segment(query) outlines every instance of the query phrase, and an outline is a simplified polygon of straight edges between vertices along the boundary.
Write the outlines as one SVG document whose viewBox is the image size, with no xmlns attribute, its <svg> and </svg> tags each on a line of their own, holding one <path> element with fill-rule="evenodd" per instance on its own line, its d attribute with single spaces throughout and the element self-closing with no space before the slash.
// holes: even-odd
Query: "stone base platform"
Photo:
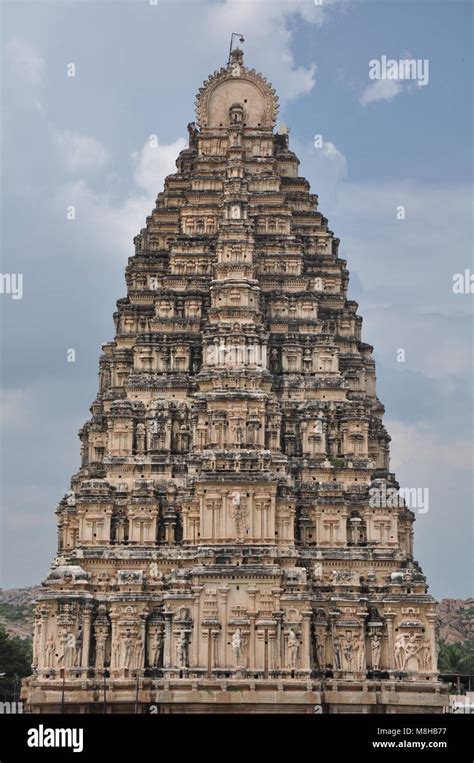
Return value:
<svg viewBox="0 0 474 763">
<path fill-rule="evenodd" d="M 205 679 L 193 680 L 184 679 L 166 680 L 143 679 L 138 685 L 128 679 L 105 686 L 90 680 L 65 683 L 63 700 L 63 685 L 59 682 L 46 681 L 28 686 L 29 701 L 25 711 L 32 713 L 133 713 L 148 714 L 207 713 L 244 714 L 267 713 L 330 714 L 353 713 L 363 714 L 426 713 L 443 713 L 448 701 L 447 686 L 439 682 L 426 684 L 408 681 L 379 681 L 371 680 L 356 682 L 329 680 L 267 680 L 251 681 L 243 679 L 214 681 Z"/>
</svg>

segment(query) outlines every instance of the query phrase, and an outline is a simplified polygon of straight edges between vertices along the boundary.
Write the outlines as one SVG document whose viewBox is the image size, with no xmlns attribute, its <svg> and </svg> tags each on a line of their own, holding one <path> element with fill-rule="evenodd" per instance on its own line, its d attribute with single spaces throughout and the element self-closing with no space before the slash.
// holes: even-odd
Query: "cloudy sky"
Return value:
<svg viewBox="0 0 474 763">
<path fill-rule="evenodd" d="M 350 296 L 358 301 L 364 321 L 364 340 L 375 346 L 379 396 L 386 407 L 386 423 L 392 438 L 392 465 L 402 486 L 429 489 L 429 512 L 417 512 L 415 557 L 421 562 L 435 597 L 472 595 L 472 294 L 453 294 L 453 275 L 472 267 L 472 7 L 471 1 L 401 0 L 322 0 L 159 0 L 38 2 L 3 2 L 2 133 L 2 273 L 23 273 L 23 296 L 1 293 L 3 358 L 0 412 L 2 423 L 2 587 L 33 585 L 44 579 L 55 550 L 55 509 L 80 461 L 77 431 L 89 415 L 88 408 L 96 393 L 99 346 L 112 338 L 115 301 L 125 294 L 124 267 L 133 250 L 132 239 L 143 225 L 185 139 L 196 92 L 208 75 L 226 63 L 231 31 L 245 34 L 245 62 L 266 75 L 280 95 L 280 120 L 290 127 L 290 143 L 301 159 L 300 173 L 309 179 L 337 236 L 351 273 Z M 382 58 L 428 60 L 428 83 L 404 79 L 370 80 L 370 60 Z M 76 220 L 67 219 L 67 207 L 75 206 Z M 67 362 L 68 349 L 75 349 L 76 363 Z M 149 135 L 158 135 L 158 147 L 150 148 Z"/>
</svg>

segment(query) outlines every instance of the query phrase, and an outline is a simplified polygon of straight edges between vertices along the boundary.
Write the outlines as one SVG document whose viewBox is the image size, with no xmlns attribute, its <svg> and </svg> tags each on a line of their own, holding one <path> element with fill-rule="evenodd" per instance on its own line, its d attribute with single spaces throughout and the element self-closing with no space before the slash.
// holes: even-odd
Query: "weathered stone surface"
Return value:
<svg viewBox="0 0 474 763">
<path fill-rule="evenodd" d="M 389 437 L 382 423 L 383 407 L 376 396 L 372 347 L 362 341 L 357 304 L 347 298 L 348 270 L 338 255 L 338 243 L 305 179 L 298 176 L 299 161 L 289 147 L 288 131 L 274 132 L 278 98 L 264 77 L 244 67 L 241 51 L 233 51 L 230 63 L 207 81 L 197 97 L 197 124 L 189 124 L 189 147 L 178 156 L 176 174 L 168 177 L 145 227 L 135 239 L 136 252 L 126 268 L 127 297 L 117 302 L 115 341 L 105 344 L 100 362 L 100 390 L 81 433 L 82 463 L 58 509 L 59 551 L 36 608 L 33 674 L 24 687 L 30 706 L 48 712 L 57 709 L 64 681 L 67 707 L 90 711 L 105 678 L 109 708 L 119 711 L 156 702 L 168 711 L 267 709 L 312 712 L 317 704 L 328 712 L 441 710 L 445 700 L 436 676 L 435 606 L 412 552 L 413 515 L 401 501 L 397 506 L 369 505 L 369 488 L 398 487 L 389 467 Z"/>
</svg>

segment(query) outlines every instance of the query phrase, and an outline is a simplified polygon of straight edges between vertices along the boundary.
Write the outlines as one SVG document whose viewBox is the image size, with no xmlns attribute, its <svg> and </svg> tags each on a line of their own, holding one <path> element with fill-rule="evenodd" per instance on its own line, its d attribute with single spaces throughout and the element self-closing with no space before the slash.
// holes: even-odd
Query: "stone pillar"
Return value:
<svg viewBox="0 0 474 763">
<path fill-rule="evenodd" d="M 285 614 L 281 611 L 274 612 L 274 616 L 277 622 L 276 626 L 275 637 L 275 641 L 274 668 L 278 670 L 283 666 L 283 640 L 283 626 L 282 628 L 283 614 Z"/>
<path fill-rule="evenodd" d="M 220 662 L 221 667 L 226 668 L 229 666 L 230 662 L 228 658 L 227 639 L 227 624 L 228 620 L 227 609 L 227 604 L 228 594 L 231 589 L 227 586 L 223 586 L 218 588 L 221 599 L 220 608 L 220 620 L 222 627 L 221 635 Z"/>
<path fill-rule="evenodd" d="M 277 631 L 276 627 L 274 628 L 268 629 L 268 669 L 273 671 L 276 667 L 277 661 L 278 644 L 277 635 Z"/>
<path fill-rule="evenodd" d="M 256 610 L 256 597 L 259 589 L 250 586 L 247 590 L 250 600 L 249 617 L 250 621 L 249 636 L 249 646 L 248 651 L 249 667 L 251 670 L 256 668 L 256 629 L 255 624 L 257 615 Z"/>
<path fill-rule="evenodd" d="M 309 672 L 311 669 L 311 624 L 312 610 L 306 610 L 301 614 L 303 615 L 302 628 L 302 633 L 301 658 L 300 663 L 301 669 Z"/>
<path fill-rule="evenodd" d="M 385 613 L 385 618 L 387 633 L 387 650 L 386 667 L 391 670 L 395 669 L 394 650 L 394 625 L 395 613 Z"/>
<path fill-rule="evenodd" d="M 430 645 L 431 653 L 431 668 L 430 672 L 437 674 L 437 651 L 436 632 L 436 628 L 437 612 L 428 612 L 426 616 L 429 624 L 429 630 L 428 637 Z"/>
<path fill-rule="evenodd" d="M 165 610 L 164 613 L 165 623 L 164 646 L 164 651 L 163 664 L 164 668 L 171 668 L 173 663 L 172 640 L 172 622 L 173 614 L 172 610 Z"/>
<path fill-rule="evenodd" d="M 146 651 L 147 647 L 146 638 L 146 616 L 143 612 L 140 616 L 140 635 L 142 648 L 141 653 L 140 664 L 138 664 L 138 655 L 137 658 L 137 663 L 136 665 L 137 669 L 142 670 L 145 668 L 146 662 Z"/>
<path fill-rule="evenodd" d="M 315 523 L 314 528 L 314 542 L 319 544 L 320 540 L 321 529 L 320 527 L 321 517 L 321 513 L 322 512 L 318 511 L 314 514 Z"/>
<path fill-rule="evenodd" d="M 86 670 L 88 669 L 89 665 L 90 643 L 91 637 L 91 628 L 93 609 L 93 603 L 84 604 L 83 621 L 83 641 L 81 661 L 81 667 Z"/>
<path fill-rule="evenodd" d="M 40 637 L 40 645 L 38 659 L 38 667 L 46 667 L 45 660 L 47 629 L 48 622 L 50 611 L 48 607 L 41 606 L 40 611 L 39 609 L 41 619 L 40 620 L 41 625 L 40 626 L 41 630 Z"/>
<path fill-rule="evenodd" d="M 200 596 L 204 586 L 195 586 L 192 588 L 193 594 L 193 600 L 194 604 L 193 609 L 193 621 L 194 625 L 190 653 L 190 667 L 200 667 L 200 644 L 201 640 L 200 633 Z"/>
<path fill-rule="evenodd" d="M 218 641 L 220 633 L 219 629 L 213 629 L 212 632 L 211 658 L 211 672 L 213 667 L 219 667 L 218 650 Z"/>
</svg>

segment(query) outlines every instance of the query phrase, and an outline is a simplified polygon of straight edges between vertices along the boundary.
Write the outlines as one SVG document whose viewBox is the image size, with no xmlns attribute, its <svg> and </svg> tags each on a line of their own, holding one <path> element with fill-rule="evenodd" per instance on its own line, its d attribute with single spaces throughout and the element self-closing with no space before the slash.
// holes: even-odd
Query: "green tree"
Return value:
<svg viewBox="0 0 474 763">
<path fill-rule="evenodd" d="M 460 661 L 460 665 L 463 673 L 468 674 L 474 674 L 474 639 L 470 639 L 465 641 L 461 645 L 462 653 Z"/>
<path fill-rule="evenodd" d="M 474 640 L 470 639 L 463 642 L 459 642 L 448 645 L 445 641 L 440 641 L 439 645 L 438 668 L 441 673 L 450 674 L 458 673 L 461 674 L 474 674 Z"/>
<path fill-rule="evenodd" d="M 19 689 L 21 678 L 31 674 L 31 663 L 32 659 L 31 644 L 30 640 L 23 640 L 17 637 L 9 637 L 4 628 L 0 625 L 0 701 L 13 701 L 19 699 Z"/>
</svg>

